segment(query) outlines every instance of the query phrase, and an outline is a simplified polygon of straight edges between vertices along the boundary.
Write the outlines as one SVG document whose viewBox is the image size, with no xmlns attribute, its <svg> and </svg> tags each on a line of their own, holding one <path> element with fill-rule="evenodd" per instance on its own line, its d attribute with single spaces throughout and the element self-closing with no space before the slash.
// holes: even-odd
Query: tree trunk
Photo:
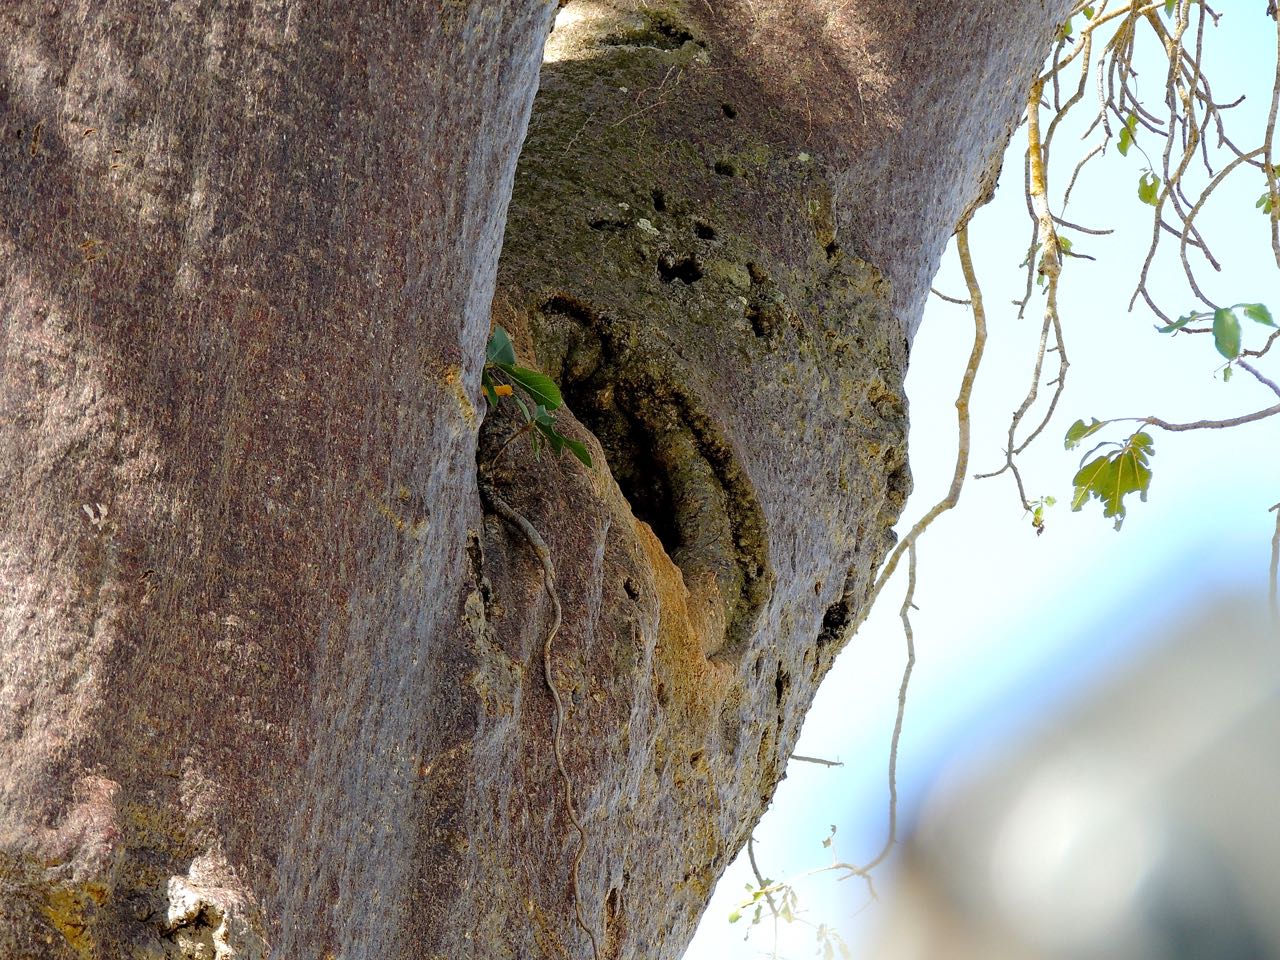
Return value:
<svg viewBox="0 0 1280 960">
<path fill-rule="evenodd" d="M 902 383 L 908 343 L 946 236 L 981 197 L 1065 0 L 1003 4 L 734 0 L 718 3 L 575 2 L 559 14 L 513 195 L 512 179 L 552 10 L 544 0 L 394 3 L 80 1 L 12 4 L 0 12 L 0 246 L 0 957 L 252 958 L 591 957 L 678 957 L 718 876 L 770 799 L 817 684 L 856 622 L 907 489 Z M 569 405 L 556 418 L 595 452 L 596 468 L 533 452 L 505 408 L 486 416 L 477 388 L 491 306 L 522 355 L 558 379 Z M 547 644 L 555 610 L 539 556 L 513 510 L 545 541 L 563 624 Z M 544 677 L 544 644 L 563 722 Z"/>
</svg>

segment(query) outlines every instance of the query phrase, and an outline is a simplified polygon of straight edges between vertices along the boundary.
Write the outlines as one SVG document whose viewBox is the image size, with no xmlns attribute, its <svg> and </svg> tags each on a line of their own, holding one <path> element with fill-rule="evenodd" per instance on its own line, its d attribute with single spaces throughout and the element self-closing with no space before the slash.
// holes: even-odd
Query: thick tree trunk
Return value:
<svg viewBox="0 0 1280 960">
<path fill-rule="evenodd" d="M 718 875 L 770 798 L 814 691 L 861 609 L 906 490 L 902 380 L 908 337 L 949 229 L 979 199 L 1064 0 L 1000 5 L 881 2 L 575 3 L 560 14 L 516 186 L 494 314 L 566 392 L 565 429 L 592 443 L 597 468 L 531 454 L 504 411 L 483 418 L 477 383 L 508 196 L 552 8 L 542 0 L 422 3 L 17 3 L 0 12 L 0 221 L 0 957 L 590 957 L 633 958 L 678 957 Z M 554 752 L 555 713 L 542 658 L 553 615 L 538 557 L 503 506 L 520 511 L 547 542 L 564 623 L 550 644 L 572 811 Z"/>
</svg>

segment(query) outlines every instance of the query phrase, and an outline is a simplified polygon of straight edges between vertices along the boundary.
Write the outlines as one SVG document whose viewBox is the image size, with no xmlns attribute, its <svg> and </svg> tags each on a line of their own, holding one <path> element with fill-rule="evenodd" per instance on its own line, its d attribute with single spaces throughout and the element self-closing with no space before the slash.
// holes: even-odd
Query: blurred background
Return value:
<svg viewBox="0 0 1280 960">
<path fill-rule="evenodd" d="M 1280 417 L 1222 431 L 1152 432 L 1156 444 L 1149 502 L 1131 496 L 1123 531 L 1116 532 L 1095 501 L 1071 513 L 1071 480 L 1083 451 L 1064 451 L 1062 436 L 1076 418 L 1156 415 L 1174 421 L 1234 416 L 1272 405 L 1276 397 L 1249 376 L 1223 382 L 1211 338 L 1157 334 L 1150 312 L 1126 310 L 1151 236 L 1151 209 L 1138 199 L 1137 182 L 1160 146 L 1141 131 L 1127 157 L 1111 148 L 1083 173 L 1065 217 L 1116 233 L 1102 238 L 1064 230 L 1077 251 L 1098 259 L 1067 261 L 1059 294 L 1071 367 L 1055 420 L 1021 461 L 1029 498 L 1057 497 L 1038 538 L 1008 476 L 967 482 L 959 509 L 943 516 L 920 542 L 914 626 L 917 656 L 898 759 L 900 844 L 875 874 L 877 900 L 862 880 L 812 872 L 837 859 L 858 864 L 874 858 L 886 838 L 888 751 L 905 652 L 898 612 L 906 582 L 900 572 L 824 683 L 796 753 L 842 762 L 838 768 L 793 761 L 754 837 L 758 868 L 771 881 L 795 879 L 799 913 L 791 924 L 728 919 L 757 881 L 744 856 L 724 876 L 685 960 L 824 956 L 819 930 L 832 930 L 858 958 L 1280 958 L 1280 641 L 1267 612 L 1266 585 L 1280 489 Z M 1027 393 L 1044 301 L 1037 291 L 1023 319 L 1010 301 L 1022 297 L 1031 227 L 1022 190 L 1025 129 L 1017 131 L 994 199 L 972 222 L 971 243 L 988 313 L 988 351 L 974 391 L 971 474 L 1001 465 L 1010 415 Z M 954 398 L 973 337 L 969 310 L 933 299 L 913 347 L 908 381 L 914 489 L 900 533 L 947 491 L 956 451 Z M 1280 280 L 1257 199 L 1266 184 L 1260 172 L 1242 169 L 1219 188 L 1200 218 L 1224 269 L 1198 271 L 1207 294 L 1226 303 L 1261 301 L 1280 317 Z M 1276 64 L 1276 32 L 1261 3 L 1231 4 L 1206 40 L 1205 67 L 1221 100 L 1247 95 L 1228 117 L 1244 150 L 1262 140 Z M 1176 242 L 1155 259 L 1151 287 L 1173 317 L 1196 308 L 1176 258 Z M 1051 183 L 1056 206 L 1074 163 L 1097 138 L 1074 144 L 1094 112 L 1087 100 L 1057 137 Z M 1162 104 L 1165 68 L 1156 58 L 1137 62 L 1147 101 Z M 954 253 L 949 252 L 934 286 L 953 297 L 966 296 Z M 1267 329 L 1251 324 L 1244 346 L 1260 347 Z M 1269 355 L 1260 364 L 1276 379 L 1276 359 Z"/>
</svg>

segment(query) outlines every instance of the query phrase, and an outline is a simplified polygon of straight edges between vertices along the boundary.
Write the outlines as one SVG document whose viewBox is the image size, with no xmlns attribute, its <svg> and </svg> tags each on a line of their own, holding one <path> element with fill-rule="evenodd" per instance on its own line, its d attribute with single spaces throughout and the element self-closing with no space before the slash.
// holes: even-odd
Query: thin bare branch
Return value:
<svg viewBox="0 0 1280 960">
<path fill-rule="evenodd" d="M 970 300 L 953 297 L 941 292 L 935 288 L 931 287 L 930 292 L 944 301 L 950 303 L 961 306 L 970 306 Z"/>
<path fill-rule="evenodd" d="M 792 754 L 790 759 L 794 761 L 805 762 L 830 767 L 841 767 L 845 765 L 842 761 L 833 761 L 822 758 L 808 756 L 796 754 Z"/>
<path fill-rule="evenodd" d="M 499 496 L 489 480 L 481 474 L 477 479 L 481 496 L 500 517 L 521 534 L 536 556 L 542 568 L 544 588 L 552 606 L 552 620 L 545 637 L 543 648 L 544 679 L 554 702 L 553 753 L 562 782 L 567 814 L 578 835 L 578 841 L 572 866 L 573 897 L 576 923 L 590 940 L 593 960 L 601 960 L 595 932 L 586 924 L 582 910 L 579 873 L 586 846 L 586 832 L 577 810 L 573 795 L 573 786 L 564 758 L 563 730 L 566 722 L 565 707 L 554 677 L 552 656 L 554 641 L 562 623 L 562 610 L 555 584 L 555 571 L 549 547 L 531 522 Z"/>
<path fill-rule="evenodd" d="M 888 772 L 889 792 L 888 833 L 885 842 L 877 855 L 861 866 L 838 864 L 852 876 L 859 876 L 871 883 L 870 872 L 889 856 L 897 841 L 897 789 L 896 776 L 898 751 L 905 712 L 906 697 L 915 660 L 914 639 L 909 615 L 912 608 L 916 581 L 916 542 L 935 519 L 958 504 L 968 468 L 970 445 L 970 399 L 986 343 L 986 320 L 981 293 L 973 266 L 968 237 L 968 226 L 965 222 L 956 233 L 957 248 L 965 281 L 969 291 L 975 329 L 973 346 L 955 403 L 958 423 L 958 448 L 952 483 L 946 495 L 917 522 L 899 543 L 881 570 L 865 609 L 871 609 L 904 553 L 908 558 L 908 585 L 900 613 L 907 645 L 907 659 L 899 690 L 898 705 L 891 741 Z"/>
</svg>

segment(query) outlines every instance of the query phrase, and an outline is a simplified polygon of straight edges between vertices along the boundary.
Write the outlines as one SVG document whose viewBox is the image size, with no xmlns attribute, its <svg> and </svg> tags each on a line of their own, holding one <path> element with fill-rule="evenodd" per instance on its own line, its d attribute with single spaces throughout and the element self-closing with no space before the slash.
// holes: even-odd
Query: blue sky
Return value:
<svg viewBox="0 0 1280 960">
<path fill-rule="evenodd" d="M 1165 626 L 1224 593 L 1249 592 L 1264 598 L 1274 516 L 1267 509 L 1280 499 L 1280 417 L 1223 432 L 1155 433 L 1154 473 L 1148 503 L 1134 501 L 1119 534 L 1094 503 L 1073 514 L 1068 505 L 1079 452 L 1064 452 L 1061 437 L 1075 418 L 1156 415 L 1173 421 L 1230 416 L 1272 405 L 1276 397 L 1243 373 L 1223 384 L 1211 337 L 1159 336 L 1147 311 L 1126 309 L 1150 234 L 1150 210 L 1137 198 L 1137 181 L 1147 162 L 1136 149 L 1123 158 L 1113 149 L 1087 169 L 1065 216 L 1087 225 L 1117 228 L 1112 238 L 1066 234 L 1099 262 L 1068 261 L 1060 303 L 1072 365 L 1056 420 L 1022 461 L 1029 496 L 1056 495 L 1043 537 L 1035 537 L 1008 477 L 968 482 L 959 509 L 939 520 L 920 545 L 914 624 L 918 659 L 900 751 L 899 784 L 908 818 L 945 763 L 996 750 L 1158 642 Z M 797 753 L 844 760 L 837 770 L 794 762 L 755 838 L 762 869 L 773 878 L 793 876 L 829 860 L 821 842 L 834 822 L 840 859 L 862 862 L 877 852 L 885 831 L 887 751 L 904 651 L 897 613 L 904 583 L 890 584 L 880 605 L 835 666 L 809 716 Z M 979 213 L 971 228 L 972 246 L 988 312 L 989 347 L 974 395 L 972 473 L 999 466 L 1009 417 L 1026 391 L 1039 330 L 1040 298 L 1020 321 L 1009 301 L 1022 294 L 1021 260 L 1031 231 L 1021 191 L 1025 131 L 1016 134 L 995 201 Z M 932 300 L 913 348 L 908 384 L 914 488 L 902 530 L 946 492 L 955 457 L 954 397 L 973 334 L 968 310 Z M 1209 295 L 1227 302 L 1262 301 L 1280 317 L 1280 276 L 1268 244 L 1266 218 L 1253 207 L 1265 184 L 1257 171 L 1242 171 L 1206 206 L 1202 224 L 1225 268 L 1199 272 Z M 1206 42 L 1206 69 L 1223 101 L 1247 92 L 1249 100 L 1228 115 L 1245 150 L 1261 139 L 1275 61 L 1275 32 L 1260 3 L 1233 3 Z M 731 927 L 726 921 L 752 874 L 739 862 L 723 879 L 686 960 L 736 960 L 763 955 L 773 943 L 767 930 L 743 943 L 745 921 Z M 825 876 L 799 888 L 810 920 L 833 924 L 855 945 L 873 929 L 884 907 L 868 903 L 864 885 Z M 1158 258 L 1152 274 L 1166 310 L 1175 316 L 1194 308 L 1175 256 Z M 1059 134 L 1052 180 L 1058 196 L 1080 150 L 1070 129 Z M 813 956 L 813 933 L 797 924 L 779 942 L 787 957 Z M 954 296 L 964 292 L 954 254 L 949 253 L 935 285 Z M 884 897 L 891 896 L 892 861 L 878 875 Z M 1164 72 L 1153 64 L 1142 75 L 1162 86 Z M 1261 344 L 1263 327 L 1246 331 L 1246 346 Z M 1138 145 L 1156 152 L 1157 146 L 1139 133 Z"/>
</svg>

